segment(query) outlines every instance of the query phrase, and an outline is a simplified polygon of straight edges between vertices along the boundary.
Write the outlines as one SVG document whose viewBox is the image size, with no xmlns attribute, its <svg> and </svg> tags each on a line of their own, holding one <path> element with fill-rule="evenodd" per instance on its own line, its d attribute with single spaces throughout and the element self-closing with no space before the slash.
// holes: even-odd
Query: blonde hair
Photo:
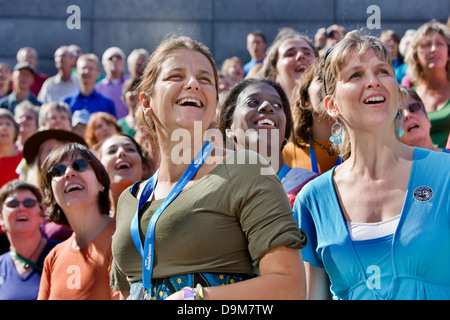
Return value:
<svg viewBox="0 0 450 320">
<path fill-rule="evenodd" d="M 336 88 L 337 80 L 341 71 L 348 64 L 348 60 L 352 53 L 356 52 L 361 59 L 364 56 L 368 50 L 373 49 L 378 58 L 392 66 L 391 54 L 388 48 L 382 43 L 380 39 L 375 37 L 362 35 L 359 31 L 355 30 L 346 34 L 344 38 L 328 51 L 324 58 L 323 81 L 323 89 L 325 94 L 334 98 Z M 334 145 L 338 150 L 343 159 L 347 159 L 350 155 L 351 148 L 350 144 L 350 140 L 345 123 L 338 116 L 336 120 L 342 127 L 342 143 L 338 145 Z"/>
<path fill-rule="evenodd" d="M 425 78 L 424 70 L 418 61 L 418 49 L 421 42 L 426 35 L 432 32 L 436 32 L 440 34 L 445 40 L 447 44 L 449 57 L 446 68 L 447 74 L 447 79 L 450 80 L 450 32 L 449 28 L 445 25 L 435 20 L 431 20 L 431 21 L 422 25 L 416 32 L 412 38 L 410 42 L 409 47 L 406 54 L 405 61 L 407 65 L 408 69 L 407 74 L 412 78 L 413 82 L 416 81 L 424 80 Z"/>
</svg>

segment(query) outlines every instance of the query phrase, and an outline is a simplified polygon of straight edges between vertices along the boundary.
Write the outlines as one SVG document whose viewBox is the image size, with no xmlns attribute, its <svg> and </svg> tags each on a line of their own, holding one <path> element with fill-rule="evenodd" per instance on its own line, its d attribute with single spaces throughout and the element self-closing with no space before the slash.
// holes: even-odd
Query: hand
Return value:
<svg viewBox="0 0 450 320">
<path fill-rule="evenodd" d="M 181 291 L 178 291 L 174 293 L 165 299 L 166 300 L 184 300 L 184 294 L 183 290 L 179 290 Z"/>
</svg>

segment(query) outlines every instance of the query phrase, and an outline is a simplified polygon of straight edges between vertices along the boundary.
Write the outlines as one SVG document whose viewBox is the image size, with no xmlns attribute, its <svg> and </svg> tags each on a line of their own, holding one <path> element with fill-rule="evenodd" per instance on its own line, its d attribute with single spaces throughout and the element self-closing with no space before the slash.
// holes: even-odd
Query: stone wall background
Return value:
<svg viewBox="0 0 450 320">
<path fill-rule="evenodd" d="M 0 60 L 9 63 L 12 67 L 16 62 L 15 56 L 18 49 L 24 46 L 35 47 L 39 54 L 39 71 L 53 76 L 56 72 L 53 60 L 53 53 L 60 45 L 75 43 L 86 53 L 91 51 L 100 57 L 108 47 L 115 46 L 122 48 L 127 55 L 135 48 L 145 48 L 151 52 L 163 38 L 172 33 L 189 36 L 206 44 L 211 50 L 219 67 L 227 57 L 238 56 L 245 64 L 250 58 L 246 48 L 246 35 L 257 28 L 265 33 L 270 44 L 281 27 L 292 27 L 306 34 L 313 39 L 317 29 L 336 23 L 342 25 L 348 30 L 366 27 L 367 19 L 372 15 L 366 11 L 369 6 L 376 5 L 380 8 L 380 29 L 369 30 L 374 35 L 379 35 L 383 29 L 394 29 L 401 37 L 407 29 L 416 29 L 422 24 L 434 18 L 445 23 L 450 15 L 450 0 L 238 0 L 0 0 Z M 66 23 L 71 14 L 66 11 L 70 5 L 77 5 L 81 12 L 81 28 L 69 30 Z"/>
</svg>

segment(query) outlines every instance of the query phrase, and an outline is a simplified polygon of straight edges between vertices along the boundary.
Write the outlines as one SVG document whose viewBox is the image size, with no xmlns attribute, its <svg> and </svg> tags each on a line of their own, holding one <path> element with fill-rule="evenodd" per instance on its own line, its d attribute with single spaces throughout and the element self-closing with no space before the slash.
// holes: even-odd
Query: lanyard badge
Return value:
<svg viewBox="0 0 450 320">
<path fill-rule="evenodd" d="M 192 162 L 167 197 L 154 213 L 149 223 L 146 234 L 144 246 L 140 238 L 139 227 L 139 221 L 138 212 L 151 196 L 156 185 L 159 172 L 159 168 L 145 185 L 139 200 L 139 204 L 131 224 L 130 230 L 134 244 L 139 252 L 143 259 L 143 286 L 147 293 L 149 292 L 151 285 L 151 279 L 153 266 L 154 248 L 154 236 L 156 223 L 158 219 L 167 206 L 175 199 L 185 186 L 192 178 L 203 164 L 213 149 L 213 145 L 208 140 L 200 151 L 196 156 Z"/>
</svg>

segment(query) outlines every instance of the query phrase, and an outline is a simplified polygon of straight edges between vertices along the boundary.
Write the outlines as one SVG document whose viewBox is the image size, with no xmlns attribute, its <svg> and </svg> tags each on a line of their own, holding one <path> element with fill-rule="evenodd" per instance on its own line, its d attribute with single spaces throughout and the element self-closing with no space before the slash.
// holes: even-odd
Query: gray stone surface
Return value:
<svg viewBox="0 0 450 320">
<path fill-rule="evenodd" d="M 313 38 L 316 30 L 320 27 L 338 23 L 350 30 L 357 28 L 365 28 L 368 16 L 367 9 L 371 4 L 380 7 L 381 29 L 393 28 L 401 35 L 408 29 L 418 27 L 425 22 L 433 18 L 445 23 L 450 13 L 450 1 L 446 0 L 243 0 L 63 0 L 0 0 L 0 41 L 2 45 L 0 49 L 0 61 L 4 61 L 13 66 L 15 62 L 15 54 L 20 47 L 31 46 L 36 48 L 40 56 L 39 71 L 52 75 L 56 72 L 53 62 L 53 53 L 59 45 L 74 43 L 80 45 L 84 52 L 92 52 L 101 57 L 105 49 L 111 46 L 119 46 L 128 54 L 135 48 L 145 48 L 152 51 L 162 39 L 173 33 L 181 35 L 186 35 L 203 42 L 211 49 L 219 67 L 227 57 L 238 56 L 245 63 L 249 58 L 246 48 L 246 34 L 258 28 L 266 34 L 270 43 L 279 29 L 286 26 L 294 28 Z M 67 29 L 66 22 L 70 15 L 66 12 L 69 5 L 78 5 L 81 11 L 81 29 Z M 369 32 L 378 36 L 382 30 L 374 29 Z"/>
</svg>

